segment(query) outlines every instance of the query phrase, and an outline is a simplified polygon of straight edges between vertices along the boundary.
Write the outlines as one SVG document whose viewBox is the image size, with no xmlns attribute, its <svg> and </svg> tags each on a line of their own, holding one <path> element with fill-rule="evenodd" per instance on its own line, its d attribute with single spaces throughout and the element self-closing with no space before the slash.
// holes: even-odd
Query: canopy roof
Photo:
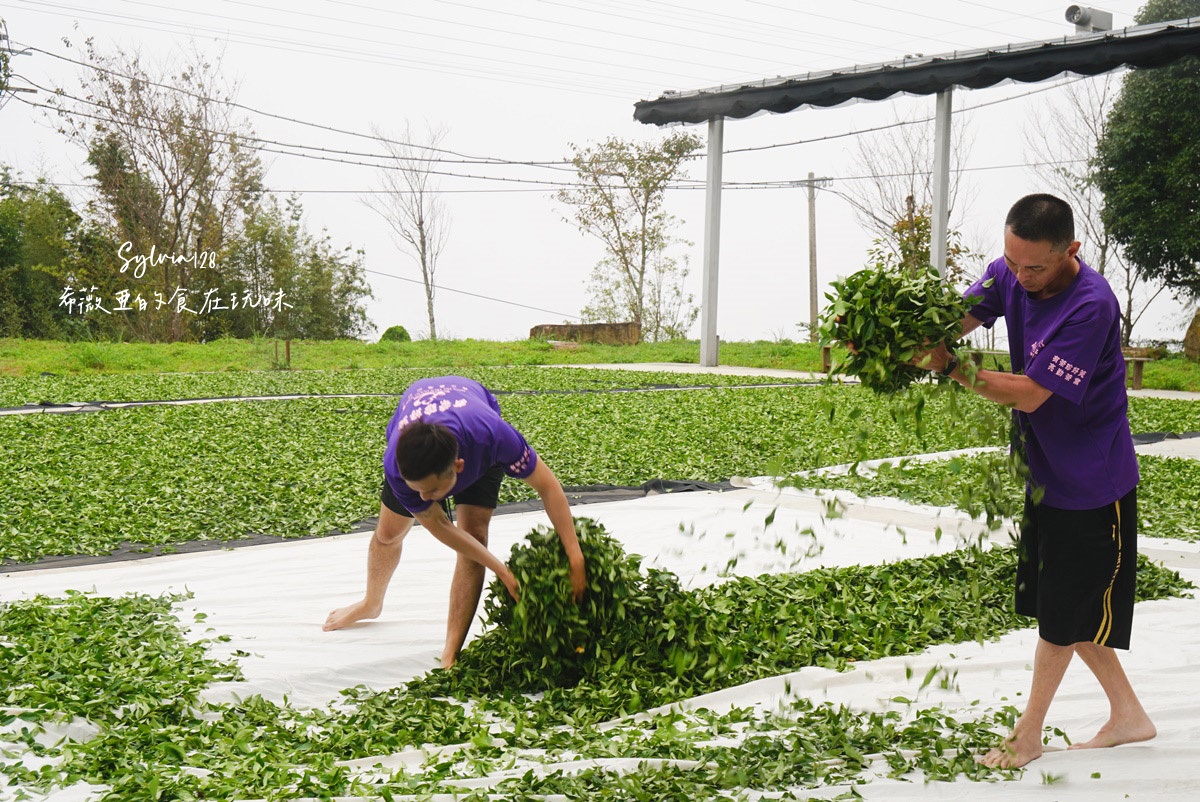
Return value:
<svg viewBox="0 0 1200 802">
<path fill-rule="evenodd" d="M 751 84 L 663 94 L 659 99 L 635 103 L 635 120 L 648 124 L 697 123 L 719 117 L 744 118 L 764 111 L 784 113 L 806 106 L 829 107 L 860 99 L 881 100 L 900 93 L 930 95 L 954 86 L 982 89 L 1005 81 L 1036 82 L 1064 73 L 1095 75 L 1120 67 L 1159 67 L 1189 55 L 1200 55 L 1200 17 L 1133 27 L 1114 31 L 937 55 L 759 81 Z"/>
</svg>

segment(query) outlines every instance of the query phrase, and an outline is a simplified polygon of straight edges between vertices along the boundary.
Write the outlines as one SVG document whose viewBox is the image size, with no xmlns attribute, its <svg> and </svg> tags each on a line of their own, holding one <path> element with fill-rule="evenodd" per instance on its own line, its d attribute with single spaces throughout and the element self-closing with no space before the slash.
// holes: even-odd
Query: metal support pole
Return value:
<svg viewBox="0 0 1200 802">
<path fill-rule="evenodd" d="M 815 176 L 814 172 L 809 172 L 807 181 L 808 195 L 809 256 L 810 312 L 810 321 L 809 340 L 815 342 L 818 337 L 818 310 L 817 265 L 816 226 L 815 191 L 816 187 Z"/>
<path fill-rule="evenodd" d="M 952 94 L 953 88 L 949 87 L 937 93 L 936 109 L 933 178 L 933 201 L 930 248 L 932 265 L 939 275 L 946 275 L 949 207 L 949 184 Z"/>
<path fill-rule="evenodd" d="M 717 366 L 719 345 L 716 328 L 720 230 L 720 215 L 723 145 L 723 117 L 713 117 L 708 124 L 708 142 L 705 221 L 701 307 L 700 366 Z"/>
</svg>

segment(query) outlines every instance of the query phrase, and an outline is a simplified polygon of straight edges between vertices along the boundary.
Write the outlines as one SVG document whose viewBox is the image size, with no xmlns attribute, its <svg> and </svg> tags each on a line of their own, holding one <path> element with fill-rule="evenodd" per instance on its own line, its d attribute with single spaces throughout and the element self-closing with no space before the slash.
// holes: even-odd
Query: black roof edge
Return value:
<svg viewBox="0 0 1200 802">
<path fill-rule="evenodd" d="M 634 119 L 645 124 L 700 123 L 716 117 L 744 118 L 763 111 L 785 113 L 804 106 L 833 107 L 854 100 L 882 100 L 897 94 L 934 94 L 952 86 L 983 88 L 1005 81 L 1036 82 L 1062 74 L 1096 75 L 1121 67 L 1159 67 L 1190 55 L 1200 55 L 1200 16 L 1104 32 L 905 59 L 796 76 L 765 79 L 758 82 L 663 94 L 659 99 L 636 102 Z"/>
</svg>

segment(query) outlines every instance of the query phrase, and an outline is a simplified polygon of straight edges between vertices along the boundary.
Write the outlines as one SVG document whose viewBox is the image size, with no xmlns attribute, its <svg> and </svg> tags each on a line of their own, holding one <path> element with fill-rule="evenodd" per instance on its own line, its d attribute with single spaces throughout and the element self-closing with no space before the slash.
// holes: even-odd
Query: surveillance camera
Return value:
<svg viewBox="0 0 1200 802">
<path fill-rule="evenodd" d="M 1078 34 L 1112 31 L 1113 17 L 1111 12 L 1100 10 L 1095 8 L 1077 5 L 1070 5 L 1065 12 L 1066 20 L 1074 24 Z"/>
<path fill-rule="evenodd" d="M 1090 23 L 1092 14 L 1092 9 L 1077 5 L 1071 5 L 1066 9 L 1065 16 L 1065 20 L 1078 26 L 1085 26 Z"/>
</svg>

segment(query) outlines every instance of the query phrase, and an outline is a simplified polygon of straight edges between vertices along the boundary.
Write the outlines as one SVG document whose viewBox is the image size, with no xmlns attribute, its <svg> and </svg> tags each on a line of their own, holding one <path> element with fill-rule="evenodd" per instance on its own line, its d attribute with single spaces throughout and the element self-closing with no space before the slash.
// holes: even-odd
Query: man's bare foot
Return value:
<svg viewBox="0 0 1200 802">
<path fill-rule="evenodd" d="M 988 767 L 1007 769 L 1019 768 L 1040 757 L 1043 753 L 1043 747 L 1039 733 L 1030 738 L 1014 731 L 1000 746 L 992 749 L 985 755 L 976 758 L 977 762 Z"/>
<path fill-rule="evenodd" d="M 332 611 L 327 618 L 322 628 L 326 631 L 338 630 L 361 620 L 377 618 L 381 611 L 382 605 L 370 605 L 365 601 L 361 601 L 354 604 Z"/>
<path fill-rule="evenodd" d="M 455 663 L 457 658 L 457 654 L 450 654 L 448 655 L 444 653 L 440 660 L 441 668 L 446 669 L 452 668 Z"/>
<path fill-rule="evenodd" d="M 1131 718 L 1122 720 L 1110 719 L 1091 740 L 1081 743 L 1072 744 L 1069 748 L 1073 750 L 1080 749 L 1105 748 L 1127 743 L 1139 742 L 1153 739 L 1157 734 L 1156 728 L 1144 712 Z"/>
</svg>

